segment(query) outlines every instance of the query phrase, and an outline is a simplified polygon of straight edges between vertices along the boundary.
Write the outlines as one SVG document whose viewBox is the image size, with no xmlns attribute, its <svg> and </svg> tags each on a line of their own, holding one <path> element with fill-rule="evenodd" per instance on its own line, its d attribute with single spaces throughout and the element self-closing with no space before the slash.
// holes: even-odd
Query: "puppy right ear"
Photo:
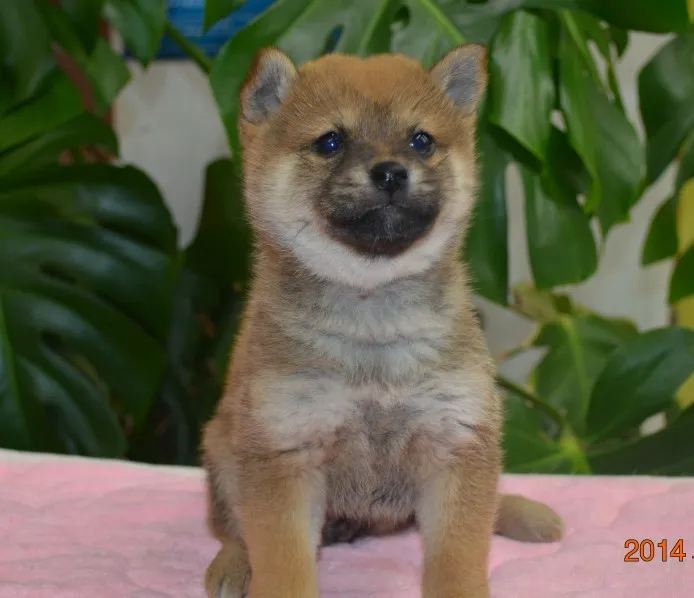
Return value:
<svg viewBox="0 0 694 598">
<path fill-rule="evenodd" d="M 253 124 L 257 124 L 267 119 L 274 111 L 278 109 L 291 90 L 297 71 L 290 58 L 280 50 L 273 48 L 267 48 L 260 51 L 256 57 L 254 66 L 244 84 L 241 91 L 241 109 L 242 117 Z"/>
</svg>

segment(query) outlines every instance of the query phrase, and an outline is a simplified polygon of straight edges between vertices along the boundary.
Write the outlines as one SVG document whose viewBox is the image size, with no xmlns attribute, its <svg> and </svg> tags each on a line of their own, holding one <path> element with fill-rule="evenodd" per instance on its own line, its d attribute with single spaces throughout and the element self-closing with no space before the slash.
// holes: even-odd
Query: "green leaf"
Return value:
<svg viewBox="0 0 694 598">
<path fill-rule="evenodd" d="M 609 29 L 611 39 L 616 48 L 618 57 L 622 58 L 628 47 L 630 39 L 629 31 L 620 27 L 610 26 Z"/>
<path fill-rule="evenodd" d="M 52 4 L 41 1 L 39 5 L 44 20 L 55 40 L 89 78 L 93 88 L 97 110 L 102 112 L 112 104 L 120 91 L 130 81 L 130 72 L 126 65 L 111 47 L 108 41 L 100 37 L 85 46 L 76 34 L 72 24 L 65 13 L 60 9 Z"/>
<path fill-rule="evenodd" d="M 162 343 L 169 326 L 172 290 L 175 277 L 176 235 L 171 218 L 154 184 L 136 169 L 100 165 L 55 168 L 2 179 L 0 186 L 0 406 L 0 437 L 5 446 L 30 450 L 71 449 L 95 456 L 121 456 L 124 442 L 110 399 L 113 394 L 136 426 L 141 426 L 153 400 L 165 363 Z"/>
<path fill-rule="evenodd" d="M 363 56 L 369 54 L 374 46 L 383 49 L 389 46 L 390 33 L 388 19 L 393 16 L 397 3 L 390 0 L 365 0 L 357 4 L 348 0 L 334 0 L 329 3 L 313 0 L 308 5 L 304 12 L 280 38 L 278 44 L 296 63 L 301 64 L 320 55 L 323 51 L 329 38 L 336 29 L 340 29 L 340 36 L 334 51 Z"/>
<path fill-rule="evenodd" d="M 538 410 L 526 405 L 522 398 L 510 392 L 506 399 L 506 412 L 503 437 L 505 458 L 504 463 L 505 471 L 513 473 L 570 473 L 574 471 L 574 464 L 570 455 L 566 453 L 561 445 L 548 436 L 544 430 L 543 416 Z"/>
<path fill-rule="evenodd" d="M 671 196 L 660 205 L 651 222 L 642 252 L 641 265 L 646 266 L 673 257 L 678 253 L 677 210 L 677 200 L 676 196 Z"/>
<path fill-rule="evenodd" d="M 648 181 L 653 182 L 658 179 L 665 169 L 677 155 L 684 139 L 694 130 L 694 29 L 668 42 L 641 70 L 638 77 L 638 85 L 641 116 L 647 134 L 647 161 Z"/>
<path fill-rule="evenodd" d="M 248 280 L 250 273 L 250 262 L 252 246 L 252 233 L 246 218 L 241 183 L 236 167 L 229 159 L 219 159 L 208 165 L 206 173 L 205 196 L 196 235 L 186 252 L 186 265 L 202 275 L 224 282 L 228 285 L 244 285 Z"/>
<path fill-rule="evenodd" d="M 126 86 L 131 77 L 128 67 L 106 41 L 102 39 L 97 42 L 93 53 L 87 60 L 84 69 L 94 88 L 96 109 L 101 113 L 105 112 L 114 102 L 122 89 Z"/>
<path fill-rule="evenodd" d="M 579 53 L 571 42 L 563 38 L 560 65 L 560 90 L 561 102 L 571 143 L 580 156 L 591 177 L 592 184 L 586 199 L 585 209 L 590 213 L 596 210 L 604 235 L 616 224 L 627 220 L 631 208 L 638 198 L 644 168 L 642 150 L 634 128 L 624 115 L 595 84 L 589 75 L 584 71 Z"/>
<path fill-rule="evenodd" d="M 204 30 L 207 31 L 219 21 L 227 17 L 243 5 L 247 0 L 205 0 L 204 26 Z"/>
<path fill-rule="evenodd" d="M 606 35 L 601 35 L 603 32 L 598 22 L 593 19 L 588 15 L 580 13 L 572 13 L 568 11 L 559 11 L 558 17 L 561 24 L 581 56 L 584 65 L 591 76 L 595 84 L 601 86 L 602 82 L 600 74 L 588 44 L 589 39 L 593 39 L 602 53 L 609 53 L 609 45 L 606 44 L 607 40 Z M 589 37 L 588 33 L 592 33 Z"/>
<path fill-rule="evenodd" d="M 503 129 L 530 152 L 538 162 L 544 162 L 551 129 L 551 115 L 555 100 L 550 44 L 549 26 L 543 19 L 523 11 L 518 11 L 505 17 L 494 39 L 490 59 L 489 121 Z M 520 97 L 524 98 L 522 102 L 517 101 Z"/>
<path fill-rule="evenodd" d="M 479 295 L 505 306 L 508 301 L 508 227 L 506 205 L 506 167 L 509 159 L 488 134 L 481 132 L 481 187 L 474 210 L 471 228 L 467 234 L 464 253 L 464 260 L 468 265 L 475 290 Z"/>
<path fill-rule="evenodd" d="M 107 0 L 104 10 L 104 15 L 113 27 L 119 30 L 125 42 L 134 55 L 144 65 L 149 64 L 155 56 L 161 44 L 167 21 L 167 9 L 164 0 Z"/>
<path fill-rule="evenodd" d="M 642 265 L 648 265 L 677 256 L 679 248 L 679 233 L 677 225 L 677 214 L 679 197 L 685 184 L 694 177 L 694 133 L 684 144 L 675 183 L 675 189 L 673 195 L 665 200 L 660 206 L 652 219 L 642 253 Z"/>
<path fill-rule="evenodd" d="M 687 4 L 687 0 L 671 0 L 661 3 L 656 3 L 651 0 L 630 0 L 626 6 L 623 0 L 519 0 L 522 5 L 536 8 L 580 10 L 588 12 L 609 23 L 624 29 L 658 33 L 670 33 L 674 31 L 682 31 L 687 27 L 690 21 Z M 517 4 L 513 2 L 503 4 Z"/>
<path fill-rule="evenodd" d="M 560 181 L 549 172 L 540 177 L 526 169 L 521 169 L 525 198 L 526 230 L 530 262 L 534 280 L 538 289 L 546 289 L 561 285 L 578 283 L 583 281 L 596 271 L 598 260 L 596 247 L 589 219 L 582 210 L 565 181 Z"/>
<path fill-rule="evenodd" d="M 35 4 L 37 10 L 41 13 L 41 17 L 54 43 L 58 45 L 81 66 L 85 64 L 88 52 L 85 47 L 85 42 L 80 37 L 76 31 L 72 21 L 64 10 L 51 2 L 41 0 Z"/>
<path fill-rule="evenodd" d="M 54 71 L 55 63 L 51 47 L 51 40 L 49 34 L 33 1 L 0 1 L 0 71 L 2 75 L 3 96 L 6 96 L 6 109 L 24 102 L 39 92 L 50 74 Z M 0 109 L 0 114 L 4 111 Z"/>
<path fill-rule="evenodd" d="M 85 146 L 99 146 L 114 154 L 118 154 L 118 141 L 112 129 L 102 120 L 88 113 L 84 113 L 39 137 L 20 146 L 16 149 L 0 154 L 0 178 L 7 175 L 22 173 L 39 169 L 50 164 L 57 163 L 58 158 L 65 150 L 74 149 Z"/>
<path fill-rule="evenodd" d="M 694 371 L 694 331 L 672 327 L 649 331 L 640 335 L 618 349 L 611 355 L 596 382 L 591 397 L 586 426 L 586 435 L 595 441 L 601 441 L 630 431 L 650 416 L 667 408 L 679 387 Z"/>
<path fill-rule="evenodd" d="M 691 245 L 685 253 L 678 257 L 671 277 L 669 293 L 669 303 L 674 304 L 694 294 L 694 245 Z"/>
<path fill-rule="evenodd" d="M 683 145 L 683 149 L 680 158 L 679 166 L 676 177 L 675 186 L 675 195 L 679 197 L 683 187 L 689 180 L 694 178 L 694 131 Z"/>
<path fill-rule="evenodd" d="M 537 346 L 548 347 L 548 351 L 533 372 L 532 378 L 536 392 L 553 405 L 566 417 L 572 428 L 578 433 L 582 433 L 594 383 L 611 353 L 622 344 L 637 334 L 636 326 L 627 321 L 603 318 L 595 314 L 581 314 L 573 316 L 561 315 L 554 321 L 542 326 L 533 344 Z"/>
<path fill-rule="evenodd" d="M 52 130 L 60 126 L 81 114 L 84 110 L 80 95 L 66 75 L 59 73 L 53 80 L 52 84 L 45 92 L 6 115 L 0 121 L 0 152 Z"/>
<path fill-rule="evenodd" d="M 405 54 L 421 61 L 426 68 L 433 66 L 436 61 L 452 48 L 465 42 L 469 41 L 453 20 L 451 10 L 462 5 L 445 1 L 437 2 L 430 2 L 419 0 L 403 0 L 402 4 L 407 10 L 407 17 L 405 26 L 398 27 L 393 34 L 391 46 L 391 51 Z"/>
<path fill-rule="evenodd" d="M 694 433 L 694 407 L 690 407 L 663 430 L 610 450 L 589 453 L 588 458 L 594 473 L 604 475 L 663 475 L 667 476 L 694 475 Z"/>
<path fill-rule="evenodd" d="M 60 0 L 60 4 L 64 12 L 73 26 L 77 34 L 81 40 L 87 54 L 89 54 L 94 50 L 98 40 L 100 39 L 100 27 L 105 0 Z"/>
<path fill-rule="evenodd" d="M 261 48 L 277 44 L 282 35 L 292 27 L 313 4 L 312 0 L 277 0 L 262 14 L 227 42 L 218 55 L 210 73 L 210 84 L 222 117 L 233 155 L 241 156 L 241 147 L 238 137 L 237 124 L 239 112 L 239 96 L 241 87 L 257 53 Z"/>
<path fill-rule="evenodd" d="M 401 52 L 418 59 L 427 67 L 431 66 L 448 51 L 454 47 L 466 42 L 471 42 L 489 45 L 495 34 L 503 17 L 514 8 L 507 3 L 471 4 L 457 0 L 404 0 L 400 3 L 407 11 L 406 24 L 394 33 L 391 48 L 393 52 Z"/>
<path fill-rule="evenodd" d="M 496 0 L 480 3 L 466 3 L 455 0 L 420 0 L 421 4 L 434 5 L 447 13 L 450 19 L 467 37 L 472 32 L 485 30 L 493 32 L 494 20 L 519 9 L 531 9 L 566 10 L 586 12 L 612 25 L 623 29 L 659 33 L 679 32 L 686 29 L 690 21 L 687 6 L 687 0 L 672 0 L 663 5 L 656 4 L 649 0 L 631 0 L 626 11 L 623 0 Z M 485 38 L 479 38 L 475 41 L 484 42 Z"/>
<path fill-rule="evenodd" d="M 546 168 L 546 173 L 553 173 L 554 178 L 561 181 L 574 196 L 584 195 L 589 191 L 591 183 L 590 175 L 576 152 L 569 142 L 567 134 L 552 126 Z"/>
</svg>

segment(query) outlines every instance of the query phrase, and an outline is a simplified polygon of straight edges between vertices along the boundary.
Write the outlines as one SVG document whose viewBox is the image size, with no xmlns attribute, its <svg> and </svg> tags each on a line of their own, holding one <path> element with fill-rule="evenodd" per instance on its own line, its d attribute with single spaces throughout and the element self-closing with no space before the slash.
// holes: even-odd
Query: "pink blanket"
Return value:
<svg viewBox="0 0 694 598">
<path fill-rule="evenodd" d="M 124 463 L 17 454 L 0 451 L 0 598 L 203 598 L 202 574 L 218 547 L 207 534 L 204 525 L 204 494 L 199 470 L 137 466 Z M 694 480 L 651 478 L 613 478 L 510 476 L 503 480 L 505 489 L 551 503 L 566 519 L 569 533 L 561 543 L 548 545 L 519 544 L 502 538 L 494 538 L 491 562 L 492 597 L 499 598 L 688 598 L 694 595 Z M 417 598 L 421 553 L 417 535 L 412 534 L 325 549 L 320 568 L 322 595 L 329 598 Z M 625 562 L 625 542 L 633 538 L 637 562 Z M 663 539 L 667 542 L 665 563 L 663 559 Z M 688 555 L 680 561 L 678 548 Z"/>
</svg>

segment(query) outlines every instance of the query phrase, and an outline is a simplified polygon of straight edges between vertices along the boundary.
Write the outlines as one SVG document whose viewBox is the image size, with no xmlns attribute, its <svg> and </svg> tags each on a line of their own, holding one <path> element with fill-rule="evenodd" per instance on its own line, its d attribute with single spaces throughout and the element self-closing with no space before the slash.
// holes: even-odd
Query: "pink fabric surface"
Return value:
<svg viewBox="0 0 694 598">
<path fill-rule="evenodd" d="M 193 469 L 147 467 L 115 462 L 24 455 L 0 451 L 0 598 L 203 598 L 202 573 L 218 547 L 208 535 L 204 525 L 204 497 L 201 473 Z M 694 480 L 651 478 L 615 478 L 510 476 L 503 479 L 503 488 L 551 503 L 567 520 L 568 534 L 562 542 L 549 545 L 521 544 L 498 537 L 493 542 L 490 568 L 493 598 L 689 598 L 694 595 Z M 322 596 L 332 598 L 418 598 L 422 551 L 416 533 L 364 542 L 325 549 L 320 565 Z M 683 562 L 672 558 L 663 563 L 659 547 L 651 562 L 624 563 L 626 539 L 665 541 L 671 546 L 682 537 L 687 557 Z"/>
</svg>

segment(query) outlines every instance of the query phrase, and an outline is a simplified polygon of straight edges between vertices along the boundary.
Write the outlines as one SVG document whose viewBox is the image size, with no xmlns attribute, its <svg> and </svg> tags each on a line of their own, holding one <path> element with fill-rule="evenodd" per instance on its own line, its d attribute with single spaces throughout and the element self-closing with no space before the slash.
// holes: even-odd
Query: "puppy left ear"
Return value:
<svg viewBox="0 0 694 598">
<path fill-rule="evenodd" d="M 452 50 L 439 61 L 430 71 L 431 75 L 440 86 L 446 95 L 466 114 L 473 113 L 483 95 L 486 88 L 488 76 L 487 71 L 487 51 L 484 46 L 476 44 L 466 44 Z"/>
<path fill-rule="evenodd" d="M 278 109 L 290 93 L 297 74 L 296 68 L 288 56 L 276 48 L 267 48 L 260 51 L 256 56 L 254 65 L 241 89 L 241 112 L 244 119 L 252 123 L 257 124 L 265 120 Z"/>
</svg>

